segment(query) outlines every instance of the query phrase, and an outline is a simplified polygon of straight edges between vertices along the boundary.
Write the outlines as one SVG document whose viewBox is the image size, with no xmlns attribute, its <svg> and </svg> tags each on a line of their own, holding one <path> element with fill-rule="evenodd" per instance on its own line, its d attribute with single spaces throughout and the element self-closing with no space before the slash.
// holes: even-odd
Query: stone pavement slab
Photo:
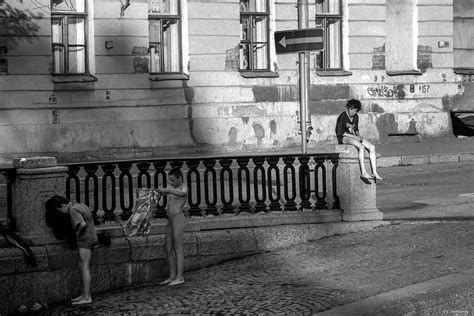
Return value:
<svg viewBox="0 0 474 316">
<path fill-rule="evenodd" d="M 376 144 L 376 150 L 379 154 L 378 163 L 379 167 L 386 167 L 402 165 L 413 165 L 433 163 L 456 162 L 474 161 L 474 137 L 457 138 L 455 137 L 448 137 L 444 138 L 433 138 L 421 139 L 415 142 L 411 141 L 391 142 Z"/>
<path fill-rule="evenodd" d="M 353 233 L 323 239 L 227 262 L 214 266 L 185 273 L 186 283 L 175 287 L 160 285 L 156 282 L 106 293 L 94 295 L 94 301 L 90 306 L 74 307 L 66 303 L 52 307 L 47 313 L 55 315 L 72 314 L 98 315 L 189 314 L 288 314 L 307 315 L 339 308 L 393 291 L 403 291 L 408 287 L 438 278 L 451 276 L 472 269 L 474 261 L 474 222 L 468 221 L 438 222 L 426 222 L 404 223 L 379 227 L 367 232 Z M 417 307 L 407 297 L 403 302 L 409 310 Z"/>
</svg>

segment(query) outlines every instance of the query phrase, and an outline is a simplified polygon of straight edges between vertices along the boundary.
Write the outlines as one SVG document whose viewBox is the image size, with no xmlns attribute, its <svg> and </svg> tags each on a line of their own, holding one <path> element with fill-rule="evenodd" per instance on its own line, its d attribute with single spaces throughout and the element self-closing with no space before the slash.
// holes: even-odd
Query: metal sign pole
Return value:
<svg viewBox="0 0 474 316">
<path fill-rule="evenodd" d="M 309 52 L 299 52 L 299 86 L 300 108 L 300 124 L 301 132 L 302 150 L 302 154 L 307 154 L 307 125 L 306 127 L 308 111 L 309 91 L 309 75 L 310 71 L 309 62 Z M 298 29 L 305 29 L 309 27 L 308 12 L 308 0 L 298 0 Z"/>
<path fill-rule="evenodd" d="M 300 118 L 301 140 L 301 146 L 302 154 L 307 154 L 307 146 L 306 137 L 307 139 L 306 130 L 306 116 L 307 118 L 306 105 L 307 100 L 306 97 L 306 88 L 305 77 L 306 79 L 305 72 L 305 59 L 306 52 L 299 52 L 299 88 L 300 110 Z"/>
</svg>

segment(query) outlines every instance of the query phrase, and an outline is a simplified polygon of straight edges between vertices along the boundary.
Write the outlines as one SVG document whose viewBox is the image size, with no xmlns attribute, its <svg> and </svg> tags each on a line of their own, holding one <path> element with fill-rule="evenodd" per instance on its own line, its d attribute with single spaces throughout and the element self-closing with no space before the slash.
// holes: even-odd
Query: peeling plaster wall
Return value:
<svg viewBox="0 0 474 316">
<path fill-rule="evenodd" d="M 239 71 L 239 48 L 240 35 L 239 0 L 213 1 L 187 0 L 185 8 L 183 69 L 190 77 L 186 80 L 151 80 L 148 71 L 148 30 L 146 1 L 133 1 L 120 18 L 120 1 L 94 0 L 91 9 L 91 43 L 94 50 L 90 58 L 91 70 L 97 82 L 53 83 L 50 76 L 51 56 L 49 1 L 43 1 L 46 7 L 36 6 L 42 1 L 6 1 L 11 5 L 37 16 L 35 36 L 24 37 L 0 31 L 0 132 L 3 137 L 0 161 L 21 155 L 57 154 L 64 160 L 142 157 L 202 150 L 227 152 L 249 149 L 278 149 L 299 146 L 301 139 L 299 132 L 298 75 L 297 54 L 274 55 L 274 46 L 270 47 L 270 65 L 278 77 L 244 78 Z M 357 98 L 362 101 L 361 132 L 375 141 L 390 141 L 390 134 L 416 133 L 423 137 L 439 137 L 451 135 L 448 111 L 455 109 L 473 109 L 474 89 L 470 78 L 458 76 L 453 71 L 453 46 L 438 47 L 438 41 L 453 42 L 453 23 L 452 4 L 450 0 L 439 3 L 423 1 L 416 6 L 414 49 L 414 72 L 389 76 L 387 67 L 393 57 L 386 49 L 387 36 L 385 2 L 377 0 L 358 2 L 343 0 L 343 8 L 347 15 L 344 27 L 344 74 L 321 76 L 315 66 L 316 54 L 311 52 L 311 74 L 309 116 L 313 129 L 309 142 L 310 148 L 318 148 L 322 143 L 336 144 L 334 129 L 337 115 L 344 110 L 346 99 Z M 296 0 L 272 4 L 271 30 L 297 29 Z M 310 23 L 313 23 L 315 6 L 310 4 Z M 106 41 L 112 41 L 112 48 L 105 48 Z M 371 12 L 369 21 L 366 12 Z"/>
</svg>

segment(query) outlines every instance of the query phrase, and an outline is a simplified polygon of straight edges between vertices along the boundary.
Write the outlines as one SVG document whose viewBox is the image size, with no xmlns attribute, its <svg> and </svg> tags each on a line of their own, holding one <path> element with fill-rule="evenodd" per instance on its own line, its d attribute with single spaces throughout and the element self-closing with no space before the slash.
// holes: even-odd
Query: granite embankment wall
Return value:
<svg viewBox="0 0 474 316">
<path fill-rule="evenodd" d="M 195 217 L 188 218 L 184 240 L 185 270 L 196 269 L 232 259 L 333 235 L 370 229 L 383 224 L 382 214 L 376 207 L 376 185 L 374 181 L 361 182 L 356 149 L 349 146 L 340 146 L 335 149 L 338 153 L 337 182 L 337 193 L 340 203 L 340 209 L 330 210 L 312 210 L 230 215 Z M 54 194 L 64 195 L 67 167 L 57 165 L 56 159 L 52 157 L 34 157 L 14 161 L 15 179 L 12 188 L 12 214 L 21 237 L 30 244 L 38 264 L 34 268 L 25 264 L 22 252 L 17 248 L 8 247 L 6 241 L 0 241 L 0 313 L 11 312 L 20 305 L 41 302 L 53 303 L 67 300 L 72 296 L 80 293 L 81 279 L 77 263 L 77 251 L 70 250 L 66 244 L 58 242 L 44 221 L 44 202 Z M 107 222 L 99 226 L 97 230 L 107 232 L 112 238 L 112 245 L 94 250 L 91 268 L 93 277 L 93 293 L 101 292 L 141 283 L 166 276 L 167 272 L 166 256 L 164 250 L 164 231 L 167 220 L 156 220 L 146 237 L 127 237 L 120 222 Z"/>
<path fill-rule="evenodd" d="M 342 213 L 339 209 L 328 211 L 309 211 L 289 213 L 228 216 L 208 219 L 204 218 L 188 220 L 184 241 L 186 271 L 197 269 L 229 260 L 334 235 L 371 229 L 385 223 L 381 221 L 341 222 Z M 30 305 L 36 302 L 46 302 L 50 304 L 67 300 L 81 291 L 81 274 L 77 266 L 78 250 L 72 250 L 64 243 L 58 243 L 31 247 L 38 264 L 35 268 L 25 264 L 22 252 L 17 248 L 0 248 L 0 313 L 10 313 L 22 304 Z M 168 269 L 164 247 L 164 235 L 165 221 L 157 221 L 152 227 L 150 234 L 144 237 L 126 237 L 121 226 L 117 224 L 99 228 L 113 236 L 111 247 L 101 246 L 94 250 L 91 267 L 93 278 L 93 294 L 131 285 L 135 285 L 167 276 Z"/>
</svg>

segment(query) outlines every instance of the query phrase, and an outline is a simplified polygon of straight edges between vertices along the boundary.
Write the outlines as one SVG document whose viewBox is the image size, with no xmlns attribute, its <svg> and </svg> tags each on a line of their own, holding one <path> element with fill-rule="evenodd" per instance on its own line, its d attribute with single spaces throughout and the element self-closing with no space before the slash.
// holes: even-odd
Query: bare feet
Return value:
<svg viewBox="0 0 474 316">
<path fill-rule="evenodd" d="M 174 280 L 168 284 L 168 285 L 172 286 L 182 284 L 185 282 L 184 279 L 176 279 Z"/>
<path fill-rule="evenodd" d="M 364 173 L 362 173 L 361 177 L 365 179 L 372 179 L 373 177 L 369 174 L 366 172 Z"/>
<path fill-rule="evenodd" d="M 71 302 L 73 302 L 81 300 L 83 297 L 82 293 L 81 295 L 78 296 L 74 298 L 71 298 Z"/>
<path fill-rule="evenodd" d="M 159 283 L 160 284 L 169 284 L 170 283 L 175 279 L 169 278 Z"/>
<path fill-rule="evenodd" d="M 373 178 L 380 181 L 384 179 L 377 174 L 375 174 L 374 173 Z"/>
<path fill-rule="evenodd" d="M 92 299 L 91 298 L 85 299 L 87 298 L 81 298 L 80 300 L 74 301 L 70 304 L 75 305 L 79 305 L 88 304 L 92 303 Z"/>
</svg>

